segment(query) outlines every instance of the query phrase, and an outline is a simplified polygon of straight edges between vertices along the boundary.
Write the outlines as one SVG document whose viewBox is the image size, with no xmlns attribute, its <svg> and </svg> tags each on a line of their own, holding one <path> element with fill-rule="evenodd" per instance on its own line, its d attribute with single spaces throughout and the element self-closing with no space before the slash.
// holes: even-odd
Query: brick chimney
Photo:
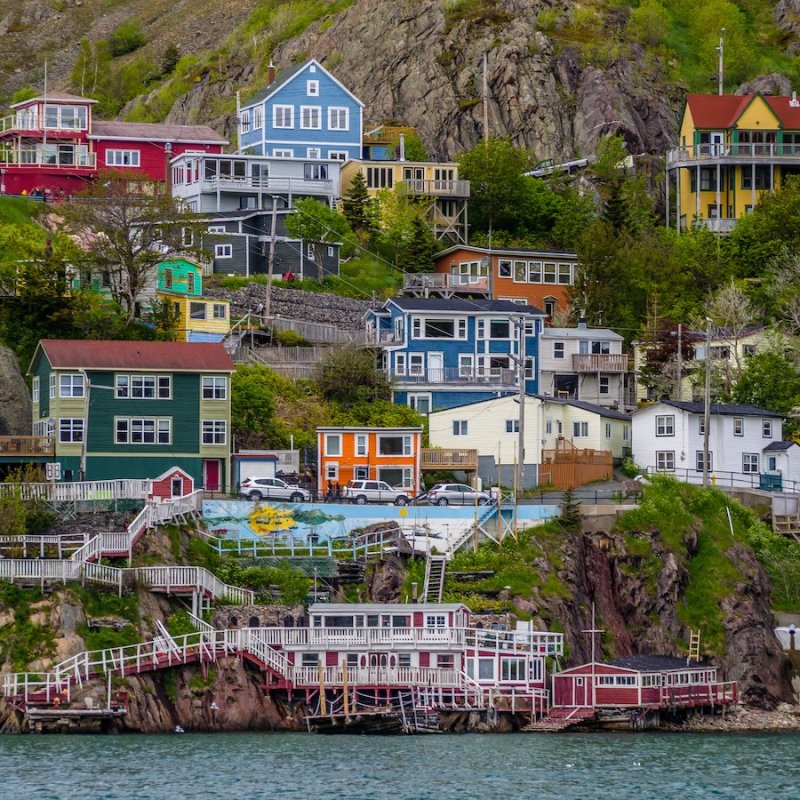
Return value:
<svg viewBox="0 0 800 800">
<path fill-rule="evenodd" d="M 275 67 L 271 59 L 268 68 L 268 80 L 267 87 L 271 86 L 275 80 Z"/>
</svg>

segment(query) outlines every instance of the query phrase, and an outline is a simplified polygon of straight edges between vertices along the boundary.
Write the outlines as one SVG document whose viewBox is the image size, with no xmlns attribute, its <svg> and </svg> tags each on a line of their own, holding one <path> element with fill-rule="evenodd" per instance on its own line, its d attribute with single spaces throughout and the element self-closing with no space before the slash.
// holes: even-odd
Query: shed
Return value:
<svg viewBox="0 0 800 800">
<path fill-rule="evenodd" d="M 279 456 L 275 453 L 270 451 L 250 450 L 242 450 L 232 456 L 233 465 L 232 476 L 237 487 L 247 478 L 253 477 L 260 478 L 275 478 Z"/>
<path fill-rule="evenodd" d="M 149 497 L 155 499 L 166 500 L 191 494 L 194 490 L 194 479 L 186 472 L 177 466 L 169 469 L 157 478 L 153 479 L 151 491 Z"/>
</svg>

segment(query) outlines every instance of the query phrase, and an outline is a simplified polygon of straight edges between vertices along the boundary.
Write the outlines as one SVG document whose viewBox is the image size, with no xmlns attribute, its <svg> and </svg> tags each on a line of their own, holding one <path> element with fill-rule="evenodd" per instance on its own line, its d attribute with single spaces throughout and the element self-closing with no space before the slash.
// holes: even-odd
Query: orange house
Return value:
<svg viewBox="0 0 800 800">
<path fill-rule="evenodd" d="M 419 294 L 415 282 L 430 285 L 420 287 L 426 295 L 456 296 L 461 295 L 482 296 L 495 300 L 507 300 L 527 304 L 543 310 L 548 317 L 568 308 L 568 288 L 574 284 L 578 258 L 574 252 L 553 250 L 517 249 L 498 249 L 456 245 L 434 255 L 435 275 L 409 274 L 406 289 Z"/>
<path fill-rule="evenodd" d="M 344 487 L 352 480 L 383 480 L 392 487 L 402 487 L 415 496 L 419 490 L 420 462 L 422 438 L 422 428 L 321 427 L 317 429 L 318 443 L 318 489 L 323 494 L 329 481 Z"/>
</svg>

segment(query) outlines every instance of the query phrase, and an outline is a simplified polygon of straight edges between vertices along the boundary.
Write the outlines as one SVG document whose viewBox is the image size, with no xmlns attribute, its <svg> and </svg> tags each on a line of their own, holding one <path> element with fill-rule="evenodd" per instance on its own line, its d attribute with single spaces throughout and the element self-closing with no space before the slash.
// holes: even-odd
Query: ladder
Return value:
<svg viewBox="0 0 800 800">
<path fill-rule="evenodd" d="M 689 656 L 689 660 L 697 662 L 700 660 L 700 631 L 691 630 L 690 633 Z"/>
<path fill-rule="evenodd" d="M 427 556 L 424 582 L 421 602 L 436 602 L 441 603 L 443 594 L 445 576 L 446 556 L 442 555 L 435 555 L 429 552 Z"/>
</svg>

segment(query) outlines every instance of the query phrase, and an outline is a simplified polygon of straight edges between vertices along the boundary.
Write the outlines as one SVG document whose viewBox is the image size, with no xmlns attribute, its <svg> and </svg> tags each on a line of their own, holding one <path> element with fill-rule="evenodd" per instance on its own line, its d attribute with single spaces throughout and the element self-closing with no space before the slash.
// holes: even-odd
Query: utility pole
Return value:
<svg viewBox="0 0 800 800">
<path fill-rule="evenodd" d="M 710 423 L 710 409 L 711 403 L 710 399 L 711 383 L 711 355 L 710 351 L 711 333 L 711 318 L 706 318 L 707 327 L 706 332 L 705 373 L 704 421 L 703 452 L 703 487 L 707 486 L 709 481 L 709 445 Z"/>
<path fill-rule="evenodd" d="M 724 34 L 726 30 L 723 26 L 720 30 L 719 46 L 716 48 L 719 56 L 718 63 L 718 93 L 721 97 L 723 94 L 723 85 L 724 55 Z"/>
<path fill-rule="evenodd" d="M 272 212 L 270 242 L 270 250 L 268 258 L 268 270 L 264 311 L 265 321 L 268 322 L 271 314 L 271 294 L 274 266 L 274 260 L 276 241 L 277 211 L 277 196 L 272 194 Z"/>
<path fill-rule="evenodd" d="M 679 322 L 677 332 L 678 340 L 677 363 L 677 386 L 675 399 L 679 401 L 682 400 L 682 324 Z"/>
<path fill-rule="evenodd" d="M 484 138 L 484 142 L 488 144 L 489 136 L 488 109 L 488 83 L 487 79 L 488 61 L 488 57 L 487 53 L 484 53 L 483 60 L 483 116 Z"/>
</svg>

